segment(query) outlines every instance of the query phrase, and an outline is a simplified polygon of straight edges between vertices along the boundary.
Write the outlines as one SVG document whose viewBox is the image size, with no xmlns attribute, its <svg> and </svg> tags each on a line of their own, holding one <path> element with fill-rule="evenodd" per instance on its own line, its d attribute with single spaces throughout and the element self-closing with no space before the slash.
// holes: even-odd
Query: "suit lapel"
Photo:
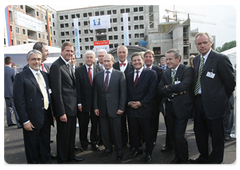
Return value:
<svg viewBox="0 0 240 170">
<path fill-rule="evenodd" d="M 204 65 L 202 72 L 203 73 L 205 72 L 212 62 L 213 61 L 214 53 L 215 52 L 211 51 Z M 202 75 L 203 75 L 204 74 L 202 74 Z"/>
<path fill-rule="evenodd" d="M 41 91 L 37 81 L 36 80 L 36 79 L 30 69 L 27 69 L 26 72 L 27 76 L 30 80 L 37 88 L 41 93 Z"/>
<path fill-rule="evenodd" d="M 183 66 L 181 63 L 178 68 L 174 79 L 176 80 L 174 81 L 178 81 L 178 80 L 179 78 L 179 81 L 182 76 L 182 72 Z"/>
</svg>

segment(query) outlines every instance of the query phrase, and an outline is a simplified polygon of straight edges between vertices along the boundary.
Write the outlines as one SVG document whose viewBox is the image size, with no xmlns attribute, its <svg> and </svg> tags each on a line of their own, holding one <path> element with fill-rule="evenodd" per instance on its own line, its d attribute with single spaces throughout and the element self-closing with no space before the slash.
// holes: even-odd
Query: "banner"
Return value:
<svg viewBox="0 0 240 170">
<path fill-rule="evenodd" d="M 51 34 L 50 23 L 49 17 L 49 13 L 47 10 L 46 14 L 47 18 L 47 24 L 48 38 L 49 46 L 52 46 L 51 38 Z"/>
<path fill-rule="evenodd" d="M 80 58 L 81 57 L 80 46 L 79 35 L 78 22 L 78 18 L 74 18 L 76 19 L 73 19 L 74 23 L 74 27 L 75 41 L 75 54 L 76 58 Z"/>
<path fill-rule="evenodd" d="M 109 28 L 111 27 L 110 22 L 110 15 L 101 15 L 103 16 L 98 16 L 90 17 L 90 30 L 100 29 L 104 29 Z"/>
<path fill-rule="evenodd" d="M 124 35 L 124 43 L 125 47 L 127 45 L 129 45 L 129 41 L 128 26 L 128 13 L 123 13 L 123 21 Z"/>
<path fill-rule="evenodd" d="M 22 13 L 22 12 L 15 11 L 15 24 L 21 26 L 25 27 L 32 30 L 41 32 L 45 32 L 45 23 L 42 21 L 35 18 Z"/>
<path fill-rule="evenodd" d="M 97 52 L 101 49 L 106 49 L 104 50 L 109 51 L 109 40 L 105 40 L 103 41 L 94 41 L 94 51 Z"/>
<path fill-rule="evenodd" d="M 10 26 L 10 20 L 9 13 L 9 9 L 8 5 L 5 9 L 5 22 L 6 26 L 5 24 L 5 30 L 6 44 L 8 46 L 12 46 L 12 40 Z"/>
</svg>

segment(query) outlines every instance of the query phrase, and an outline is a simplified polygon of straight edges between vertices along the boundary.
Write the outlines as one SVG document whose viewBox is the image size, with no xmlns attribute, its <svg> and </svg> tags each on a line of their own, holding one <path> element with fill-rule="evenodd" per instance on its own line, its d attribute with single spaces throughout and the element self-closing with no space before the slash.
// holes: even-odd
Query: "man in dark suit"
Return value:
<svg viewBox="0 0 240 170">
<path fill-rule="evenodd" d="M 112 151 L 112 142 L 113 140 L 114 147 L 117 153 L 117 159 L 120 160 L 123 158 L 122 148 L 121 129 L 121 117 L 125 109 L 126 101 L 127 100 L 126 81 L 124 73 L 121 72 L 112 68 L 114 61 L 114 57 L 110 54 L 108 54 L 104 57 L 103 62 L 105 69 L 104 71 L 97 74 L 94 79 L 94 111 L 96 115 L 100 117 L 100 121 L 101 135 L 103 143 L 105 147 L 104 152 L 99 156 L 105 156 Z"/>
<path fill-rule="evenodd" d="M 13 85 L 15 78 L 16 73 L 14 68 L 12 68 L 12 60 L 9 56 L 5 58 L 4 75 L 4 96 L 6 104 L 6 109 L 7 121 L 7 125 L 9 126 L 16 125 L 17 122 L 17 128 L 21 128 L 21 126 L 19 122 L 19 117 L 15 108 L 15 107 L 13 99 Z M 16 123 L 13 119 L 13 116 L 15 113 L 15 117 Z"/>
<path fill-rule="evenodd" d="M 154 145 L 156 144 L 158 130 L 159 122 L 160 104 L 161 104 L 162 96 L 158 95 L 157 94 L 153 102 L 153 110 L 154 114 L 152 128 L 152 133 Z M 162 68 L 157 66 L 153 64 L 155 57 L 154 52 L 150 50 L 147 50 L 144 54 L 144 67 L 145 69 L 149 69 L 155 71 L 157 75 L 157 80 L 158 84 L 160 83 L 163 70 Z"/>
<path fill-rule="evenodd" d="M 113 66 L 114 69 L 119 70 L 125 74 L 125 78 L 132 70 L 133 72 L 133 66 L 127 60 L 128 54 L 128 50 L 126 46 L 122 45 L 117 48 L 117 53 L 119 60 L 119 61 L 114 63 Z M 121 128 L 122 134 L 122 140 L 123 146 L 126 146 L 128 142 L 128 136 L 126 123 L 127 111 L 127 109 L 123 114 L 121 118 L 122 120 L 122 130 Z M 133 140 L 129 139 L 130 148 L 132 148 L 132 141 Z M 127 108 L 127 105 L 126 106 Z M 130 132 L 130 129 L 129 130 Z"/>
<path fill-rule="evenodd" d="M 87 149 L 88 143 L 89 142 L 87 137 L 88 133 L 88 129 L 89 119 L 91 119 L 91 127 L 90 138 L 92 149 L 92 150 L 97 151 L 99 150 L 97 143 L 98 143 L 99 135 L 99 117 L 95 115 L 93 108 L 93 83 L 92 83 L 95 75 L 103 69 L 98 66 L 94 65 L 95 59 L 95 52 L 91 50 L 88 50 L 85 54 L 85 65 L 82 66 L 76 69 L 75 75 L 76 75 L 77 98 L 77 100 L 79 113 L 78 111 L 78 118 L 80 127 L 79 134 L 80 139 L 81 143 L 81 150 L 83 151 Z"/>
<path fill-rule="evenodd" d="M 213 38 L 207 33 L 198 33 L 195 38 L 195 43 L 200 55 L 196 56 L 193 61 L 195 73 L 194 74 L 194 90 L 195 98 L 194 105 L 195 109 L 194 130 L 197 144 L 200 155 L 196 160 L 192 161 L 194 163 L 220 163 L 223 161 L 224 151 L 224 135 L 223 120 L 225 113 L 229 113 L 225 109 L 229 109 L 229 105 L 228 101 L 235 87 L 236 83 L 234 78 L 234 74 L 233 69 L 228 57 L 215 51 L 211 49 L 213 42 Z M 208 148 L 209 135 L 211 136 L 212 142 L 212 150 L 210 154 Z"/>
<path fill-rule="evenodd" d="M 14 83 L 13 90 L 14 102 L 18 113 L 20 118 L 20 121 L 23 125 L 23 133 L 25 148 L 26 157 L 28 163 L 51 163 L 50 144 L 50 129 L 51 123 L 53 126 L 53 116 L 50 105 L 51 103 L 49 84 L 48 75 L 44 72 L 40 71 L 40 67 L 42 54 L 36 50 L 31 50 L 27 55 L 27 60 L 30 68 L 18 74 L 17 73 Z"/>
<path fill-rule="evenodd" d="M 85 160 L 81 157 L 76 157 L 74 152 L 75 148 L 76 121 L 77 109 L 77 97 L 75 76 L 72 70 L 72 65 L 69 61 L 73 54 L 74 50 L 74 45 L 70 42 L 64 42 L 61 48 L 61 56 L 51 65 L 50 72 L 50 81 L 52 89 L 53 107 L 57 123 L 57 157 L 58 163 L 65 163 L 72 160 L 79 161 Z"/>
<path fill-rule="evenodd" d="M 146 152 L 145 162 L 150 163 L 152 159 L 151 154 L 152 154 L 153 144 L 151 129 L 152 118 L 154 117 L 153 106 L 153 101 L 157 92 L 157 76 L 156 72 L 148 69 L 143 69 L 143 56 L 137 52 L 132 54 L 132 64 L 134 68 L 134 71 L 130 72 L 127 77 L 127 81 L 128 103 L 129 125 L 131 129 L 131 133 L 135 150 L 135 151 L 127 157 L 133 158 L 140 154 L 144 153 L 141 148 L 141 131 L 145 140 L 146 145 L 145 154 Z"/>
<path fill-rule="evenodd" d="M 163 73 L 161 81 L 159 85 L 159 95 L 163 95 L 163 101 L 166 105 L 166 114 L 167 128 L 170 140 L 174 148 L 175 154 L 175 159 L 170 163 L 189 163 L 188 158 L 189 158 L 188 153 L 188 144 L 185 135 L 188 119 L 192 117 L 193 113 L 193 101 L 192 92 L 193 76 L 194 72 L 192 67 L 190 67 L 180 64 L 182 56 L 178 50 L 174 49 L 171 49 L 166 52 L 166 61 L 169 68 Z"/>
<path fill-rule="evenodd" d="M 40 68 L 40 70 L 48 73 L 50 69 L 48 65 L 43 63 L 46 59 L 47 61 L 47 58 L 49 54 L 48 47 L 47 43 L 43 42 L 36 42 L 33 47 L 33 49 L 40 51 L 42 54 L 42 59 L 41 63 L 42 61 Z M 24 66 L 23 70 L 30 68 L 29 67 L 28 63 L 26 66 Z"/>
</svg>

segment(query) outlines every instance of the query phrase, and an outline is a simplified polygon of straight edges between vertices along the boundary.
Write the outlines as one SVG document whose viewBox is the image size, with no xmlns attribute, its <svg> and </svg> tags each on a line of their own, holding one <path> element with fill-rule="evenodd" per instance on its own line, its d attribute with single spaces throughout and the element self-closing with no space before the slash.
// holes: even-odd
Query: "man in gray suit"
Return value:
<svg viewBox="0 0 240 170">
<path fill-rule="evenodd" d="M 121 117 L 125 109 L 126 102 L 127 98 L 126 84 L 125 75 L 120 71 L 116 70 L 112 68 L 114 61 L 114 57 L 110 54 L 108 54 L 104 57 L 103 62 L 105 69 L 104 71 L 97 74 L 94 79 L 94 111 L 96 115 L 100 117 L 100 121 L 101 135 L 103 143 L 105 147 L 104 152 L 100 154 L 101 157 L 105 156 L 112 152 L 112 141 L 113 139 L 114 146 L 117 153 L 117 159 L 120 160 L 123 158 L 122 150 L 121 121 Z"/>
<path fill-rule="evenodd" d="M 17 121 L 17 127 L 20 128 L 21 126 L 19 122 L 19 118 L 17 113 L 15 107 L 13 99 L 13 83 L 15 79 L 15 69 L 12 68 L 12 61 L 11 57 L 7 56 L 5 59 L 4 74 L 4 94 L 6 105 L 7 124 L 9 126 L 15 125 L 16 124 L 12 117 L 15 112 L 16 123 Z"/>
</svg>

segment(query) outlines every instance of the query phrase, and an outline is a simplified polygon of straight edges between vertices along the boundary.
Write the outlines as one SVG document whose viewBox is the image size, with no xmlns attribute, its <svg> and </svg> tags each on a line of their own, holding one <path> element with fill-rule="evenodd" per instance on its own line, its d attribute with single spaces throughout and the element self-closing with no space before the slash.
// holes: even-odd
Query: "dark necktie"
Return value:
<svg viewBox="0 0 240 170">
<path fill-rule="evenodd" d="M 105 80 L 105 89 L 107 92 L 108 87 L 109 75 L 109 71 L 106 71 L 107 74 Z"/>
<path fill-rule="evenodd" d="M 172 70 L 172 83 L 174 86 L 175 82 L 175 78 L 176 70 L 174 70 L 176 69 Z"/>
<path fill-rule="evenodd" d="M 92 86 L 92 78 L 91 67 L 89 67 L 88 70 L 88 74 L 91 86 Z"/>
<path fill-rule="evenodd" d="M 137 83 L 139 75 L 138 74 L 139 71 L 136 71 L 137 74 L 135 79 L 134 86 L 135 87 Z"/>
<path fill-rule="evenodd" d="M 200 66 L 198 77 L 195 87 L 194 94 L 197 95 L 200 89 L 201 83 L 201 76 L 204 64 L 204 62 L 205 58 L 203 57 L 201 57 L 201 61 Z"/>
<path fill-rule="evenodd" d="M 68 63 L 67 65 L 70 75 L 72 75 L 72 72 L 70 64 Z"/>
</svg>

